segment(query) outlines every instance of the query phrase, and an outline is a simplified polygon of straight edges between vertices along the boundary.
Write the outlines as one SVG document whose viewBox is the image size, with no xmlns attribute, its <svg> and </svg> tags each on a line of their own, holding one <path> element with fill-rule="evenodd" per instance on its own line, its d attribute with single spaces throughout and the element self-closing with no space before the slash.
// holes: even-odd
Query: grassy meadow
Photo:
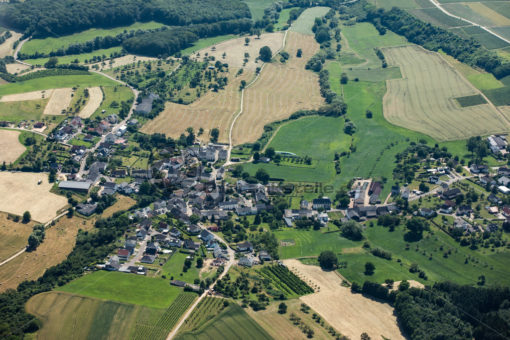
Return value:
<svg viewBox="0 0 510 340">
<path fill-rule="evenodd" d="M 329 7 L 313 7 L 305 10 L 292 24 L 290 30 L 296 32 L 304 34 L 313 34 L 312 29 L 316 17 L 322 17 L 327 14 L 330 9 Z"/>
<path fill-rule="evenodd" d="M 29 121 L 32 120 L 40 120 L 43 115 L 43 111 L 49 99 L 41 99 L 37 100 L 26 101 L 12 102 L 0 102 L 0 120 L 15 122 L 19 122 L 25 120 Z"/>
<path fill-rule="evenodd" d="M 270 6 L 274 3 L 274 0 L 243 0 L 248 6 L 250 10 L 252 17 L 253 20 L 256 21 L 262 19 L 264 15 L 264 10 Z"/>
<path fill-rule="evenodd" d="M 162 269 L 162 275 L 164 275 L 168 278 L 174 277 L 174 279 L 183 281 L 189 283 L 193 284 L 195 279 L 199 278 L 199 269 L 196 268 L 196 263 L 194 260 L 190 269 L 185 273 L 182 271 L 184 262 L 189 255 L 184 253 L 177 252 L 171 256 L 171 257 L 164 265 Z"/>
<path fill-rule="evenodd" d="M 168 280 L 127 274 L 118 272 L 114 272 L 98 271 L 84 276 L 73 281 L 59 289 L 61 291 L 113 301 L 140 305 L 155 308 L 167 308 L 175 299 L 182 290 L 170 285 Z"/>
<path fill-rule="evenodd" d="M 73 63 L 77 60 L 80 63 L 85 63 L 85 61 L 90 62 L 95 57 L 100 57 L 104 56 L 108 57 L 115 53 L 119 53 L 122 51 L 122 47 L 118 46 L 119 47 L 114 47 L 106 49 L 101 49 L 88 53 L 70 55 L 62 56 L 57 57 L 59 64 L 68 64 Z M 50 58 L 38 58 L 36 59 L 28 59 L 23 61 L 32 65 L 44 65 Z"/>
<path fill-rule="evenodd" d="M 33 39 L 24 44 L 20 52 L 22 53 L 31 55 L 37 52 L 42 53 L 48 53 L 59 49 L 68 47 L 69 45 L 86 42 L 92 40 L 97 37 L 114 36 L 124 32 L 124 31 L 139 30 L 145 30 L 158 28 L 165 25 L 151 21 L 146 23 L 136 23 L 129 26 L 119 27 L 107 29 L 94 28 L 66 36 L 58 37 L 50 37 L 42 39 Z"/>
<path fill-rule="evenodd" d="M 215 45 L 224 41 L 236 38 L 238 36 L 231 34 L 226 34 L 228 35 L 223 35 L 212 37 L 199 39 L 189 47 L 186 48 L 181 51 L 182 56 L 183 55 L 189 55 L 198 51 L 205 48 Z"/>
</svg>

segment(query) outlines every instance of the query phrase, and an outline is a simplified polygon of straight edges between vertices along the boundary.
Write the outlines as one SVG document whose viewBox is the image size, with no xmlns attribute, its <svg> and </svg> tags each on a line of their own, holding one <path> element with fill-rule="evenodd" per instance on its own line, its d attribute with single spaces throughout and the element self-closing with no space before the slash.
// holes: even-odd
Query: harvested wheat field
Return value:
<svg viewBox="0 0 510 340">
<path fill-rule="evenodd" d="M 11 56 L 14 54 L 14 50 L 13 46 L 16 41 L 22 36 L 22 34 L 17 32 L 11 31 L 12 36 L 6 40 L 5 41 L 5 42 L 0 45 L 0 58 L 3 58 L 7 56 Z"/>
<path fill-rule="evenodd" d="M 27 245 L 28 238 L 31 233 L 35 223 L 31 222 L 26 224 L 21 223 L 21 219 L 19 222 L 15 222 L 11 219 L 9 219 L 7 213 L 0 213 L 0 263 L 17 253 Z"/>
<path fill-rule="evenodd" d="M 122 195 L 118 195 L 116 196 L 117 200 L 113 205 L 104 210 L 102 214 L 101 213 L 102 218 L 106 218 L 110 217 L 116 212 L 120 211 L 127 210 L 133 206 L 136 202 L 135 200 L 130 197 Z"/>
<path fill-rule="evenodd" d="M 483 135 L 506 132 L 510 131 L 510 122 L 490 104 L 485 104 L 461 108 L 454 98 L 479 94 L 477 90 L 437 53 L 427 51 L 420 47 L 415 45 L 411 46 L 388 48 L 384 49 L 384 53 L 390 65 L 400 66 L 403 78 L 387 80 L 387 92 L 383 99 L 384 115 L 389 122 L 406 128 L 424 133 L 440 141 L 464 139 L 473 136 Z"/>
<path fill-rule="evenodd" d="M 236 145 L 255 141 L 262 135 L 264 126 L 271 122 L 287 118 L 293 113 L 301 109 L 316 109 L 323 103 L 318 82 L 318 78 L 316 74 L 304 68 L 308 59 L 316 53 L 319 47 L 313 36 L 293 32 L 289 32 L 284 50 L 289 53 L 290 59 L 284 64 L 274 62 L 266 64 L 260 75 L 259 79 L 250 87 L 245 90 L 243 112 L 237 120 L 233 130 L 233 144 Z M 303 58 L 297 58 L 295 54 L 300 47 L 303 51 Z"/>
<path fill-rule="evenodd" d="M 72 95 L 73 91 L 71 88 L 62 88 L 53 90 L 53 93 L 49 101 L 44 110 L 43 114 L 48 115 L 58 115 L 63 114 L 63 111 L 66 111 L 70 105 L 72 99 Z"/>
<path fill-rule="evenodd" d="M 141 62 L 157 60 L 157 58 L 138 56 L 137 56 L 129 54 L 124 56 L 105 61 L 105 65 L 102 65 L 102 62 L 91 64 L 88 66 L 91 68 L 95 65 L 97 65 L 102 71 L 107 70 L 118 67 L 135 63 L 139 61 Z"/>
<path fill-rule="evenodd" d="M 6 64 L 6 68 L 8 73 L 13 74 L 26 74 L 37 71 L 42 70 L 42 68 L 33 68 L 30 66 L 19 63 L 14 63 L 10 64 Z"/>
<path fill-rule="evenodd" d="M 44 99 L 51 98 L 52 95 L 54 90 L 52 89 L 48 89 L 50 90 L 45 90 L 28 92 L 22 93 L 5 95 L 0 98 L 0 102 L 9 102 L 26 101 Z"/>
<path fill-rule="evenodd" d="M 88 118 L 93 115 L 96 110 L 98 109 L 101 104 L 103 100 L 103 93 L 100 87 L 91 87 L 93 88 L 88 88 L 89 93 L 89 97 L 87 102 L 83 108 L 79 113 L 79 117 L 84 118 Z"/>
<path fill-rule="evenodd" d="M 250 41 L 248 46 L 245 46 L 245 37 L 242 37 L 225 41 L 213 46 L 199 51 L 191 55 L 191 58 L 202 60 L 206 55 L 215 57 L 215 59 L 227 64 L 231 67 L 254 71 L 258 67 L 262 65 L 262 61 L 255 62 L 255 60 L 259 55 L 259 50 L 264 46 L 269 46 L 272 52 L 275 53 L 282 46 L 284 35 L 281 31 L 277 33 L 270 33 L 262 34 L 259 39 L 255 36 L 249 36 Z M 245 53 L 249 53 L 248 61 L 244 66 Z M 225 57 L 222 56 L 225 52 Z"/>
<path fill-rule="evenodd" d="M 0 130 L 0 163 L 4 162 L 8 164 L 13 162 L 17 160 L 23 153 L 27 149 L 20 143 L 19 138 L 20 132 L 11 130 Z"/>
<path fill-rule="evenodd" d="M 29 211 L 33 220 L 43 223 L 48 221 L 57 215 L 57 211 L 67 205 L 67 198 L 51 193 L 52 184 L 48 182 L 48 173 L 8 172 L 0 172 L 0 191 L 3 195 L 0 195 L 0 211 L 3 211 L 21 216 L 25 211 Z M 42 184 L 37 184 L 40 179 Z"/>
<path fill-rule="evenodd" d="M 328 323 L 342 334 L 357 340 L 364 331 L 373 339 L 389 338 L 393 340 L 400 339 L 405 339 L 397 325 L 397 320 L 390 305 L 372 300 L 364 297 L 360 294 L 352 294 L 350 289 L 342 286 L 342 278 L 334 271 L 326 272 L 317 266 L 305 265 L 297 260 L 285 260 L 284 263 L 297 275 L 315 289 L 317 292 L 299 298 L 324 318 Z"/>
<path fill-rule="evenodd" d="M 166 103 L 165 110 L 159 114 L 156 118 L 146 123 L 141 130 L 143 133 L 162 133 L 175 138 L 179 137 L 188 127 L 192 127 L 197 131 L 201 126 L 204 130 L 204 134 L 200 138 L 209 139 L 209 131 L 214 128 L 218 128 L 220 132 L 219 138 L 219 142 L 228 142 L 228 131 L 232 120 L 235 114 L 239 111 L 241 93 L 240 95 L 239 87 L 242 80 L 249 82 L 253 77 L 253 72 L 244 72 L 241 76 L 235 77 L 237 69 L 230 69 L 229 82 L 225 89 L 218 92 L 210 91 L 189 105 L 184 105 L 168 102 Z"/>
<path fill-rule="evenodd" d="M 44 273 L 46 269 L 58 264 L 65 260 L 74 247 L 77 233 L 79 229 L 86 230 L 91 230 L 94 224 L 94 220 L 85 220 L 78 217 L 69 218 L 64 216 L 57 221 L 55 225 L 46 229 L 44 240 L 35 251 L 24 253 L 0 267 L 0 292 L 10 288 L 16 288 L 19 284 L 25 280 L 34 280 L 40 277 Z"/>
</svg>

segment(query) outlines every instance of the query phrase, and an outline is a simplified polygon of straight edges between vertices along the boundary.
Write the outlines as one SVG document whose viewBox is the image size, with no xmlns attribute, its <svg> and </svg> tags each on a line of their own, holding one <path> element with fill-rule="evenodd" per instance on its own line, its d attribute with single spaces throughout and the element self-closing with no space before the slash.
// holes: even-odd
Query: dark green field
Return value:
<svg viewBox="0 0 510 340">
<path fill-rule="evenodd" d="M 466 107 L 479 105 L 488 103 L 486 101 L 481 95 L 477 94 L 478 95 L 474 95 L 456 98 L 455 99 L 459 104 L 462 107 Z"/>
</svg>

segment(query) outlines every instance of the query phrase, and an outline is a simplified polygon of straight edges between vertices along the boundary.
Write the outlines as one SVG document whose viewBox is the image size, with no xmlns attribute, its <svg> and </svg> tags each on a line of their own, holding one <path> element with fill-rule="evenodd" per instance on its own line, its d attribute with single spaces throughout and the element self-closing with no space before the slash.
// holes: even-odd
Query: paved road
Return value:
<svg viewBox="0 0 510 340">
<path fill-rule="evenodd" d="M 177 334 L 179 330 L 184 323 L 186 319 L 190 316 L 193 311 L 200 302 L 203 299 L 207 296 L 209 292 L 213 289 L 217 282 L 225 276 L 228 272 L 231 267 L 235 262 L 235 253 L 233 249 L 229 247 L 227 242 L 226 242 L 219 236 L 214 233 L 212 233 L 215 238 L 219 241 L 227 245 L 227 250 L 229 255 L 229 259 L 224 267 L 224 271 L 220 275 L 216 281 L 210 286 L 208 290 L 205 290 L 203 294 L 190 306 L 184 315 L 183 315 L 178 323 L 167 336 L 167 340 L 173 339 Z M 206 229 L 201 225 L 199 226 L 203 229 Z"/>
</svg>

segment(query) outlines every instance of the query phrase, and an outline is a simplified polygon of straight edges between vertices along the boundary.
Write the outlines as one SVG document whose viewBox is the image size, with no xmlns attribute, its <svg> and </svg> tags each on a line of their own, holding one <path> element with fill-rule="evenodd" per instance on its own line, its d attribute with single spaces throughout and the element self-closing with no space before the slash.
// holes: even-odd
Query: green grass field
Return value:
<svg viewBox="0 0 510 340">
<path fill-rule="evenodd" d="M 253 20 L 256 21 L 262 19 L 264 15 L 264 10 L 270 6 L 274 3 L 274 0 L 243 0 L 248 6 L 250 10 L 252 17 Z"/>
<path fill-rule="evenodd" d="M 39 100 L 26 101 L 14 102 L 0 102 L 0 120 L 15 122 L 19 122 L 25 120 L 40 120 L 43 114 L 44 109 L 49 99 L 41 99 Z"/>
<path fill-rule="evenodd" d="M 290 11 L 294 9 L 297 9 L 297 7 L 290 7 L 292 8 L 287 8 L 282 10 L 280 13 L 278 21 L 275 25 L 275 30 L 281 30 L 286 26 L 288 21 L 290 17 Z"/>
<path fill-rule="evenodd" d="M 113 272 L 99 271 L 84 276 L 73 281 L 59 289 L 61 291 L 119 302 L 135 304 L 155 308 L 167 308 L 172 303 L 182 290 L 174 286 L 170 285 L 168 280 L 127 274 L 118 272 Z"/>
<path fill-rule="evenodd" d="M 58 57 L 59 64 L 67 64 L 72 63 L 78 60 L 79 63 L 83 63 L 90 60 L 94 57 L 101 57 L 103 56 L 110 57 L 111 54 L 121 52 L 122 48 L 120 47 L 114 47 L 107 49 L 102 49 L 98 50 L 88 53 L 62 56 Z M 37 59 L 28 59 L 23 61 L 32 65 L 44 65 L 50 58 L 39 58 Z"/>
<path fill-rule="evenodd" d="M 117 35 L 125 31 L 138 30 L 143 30 L 154 29 L 165 25 L 151 21 L 146 23 L 136 23 L 129 26 L 119 27 L 108 29 L 98 29 L 94 28 L 70 35 L 55 38 L 35 39 L 31 40 L 24 44 L 20 52 L 26 54 L 30 55 L 37 52 L 42 53 L 48 53 L 73 44 L 82 43 L 92 40 L 96 37 L 113 36 Z"/>
<path fill-rule="evenodd" d="M 246 340 L 251 339 L 255 340 L 272 339 L 266 331 L 251 318 L 248 315 L 241 307 L 232 303 L 228 307 L 216 317 L 208 322 L 196 331 L 180 334 L 175 338 L 179 340 L 188 340 L 222 339 L 229 340 L 244 339 Z"/>
<path fill-rule="evenodd" d="M 107 116 L 111 114 L 119 112 L 120 104 L 123 101 L 128 101 L 133 99 L 133 93 L 128 87 L 115 83 L 115 86 L 102 86 L 103 96 L 103 100 L 101 104 L 91 117 L 91 118 L 95 118 L 97 116 Z M 115 101 L 119 106 L 114 107 L 115 103 L 112 107 L 112 105 Z M 105 113 L 101 112 L 105 109 Z"/>
<path fill-rule="evenodd" d="M 346 68 L 345 72 L 346 72 L 350 80 L 359 79 L 357 80 L 376 82 L 383 81 L 391 79 L 397 79 L 402 78 L 401 72 L 399 67 L 390 67 L 386 68 L 377 68 L 373 69 L 373 68 L 368 69 Z"/>
<path fill-rule="evenodd" d="M 332 232 L 328 233 L 323 231 L 306 230 L 302 230 L 285 228 L 284 230 L 279 230 L 275 232 L 277 238 L 281 243 L 294 244 L 292 245 L 280 246 L 279 250 L 280 258 L 282 259 L 303 257 L 312 256 L 318 256 L 322 250 L 331 250 L 337 253 L 340 253 L 342 248 L 358 247 L 361 243 L 348 240 L 342 237 L 339 232 Z"/>
<path fill-rule="evenodd" d="M 102 85 L 118 85 L 118 83 L 103 76 L 98 74 L 91 73 L 86 75 L 76 75 L 54 76 L 33 79 L 4 85 L 0 86 L 0 96 L 10 94 L 20 93 L 34 91 L 57 88 L 62 88 L 78 86 L 86 87 L 90 87 Z"/>
<path fill-rule="evenodd" d="M 191 46 L 181 51 L 182 56 L 183 55 L 189 55 L 202 49 L 207 48 L 213 45 L 217 44 L 221 42 L 235 38 L 236 36 L 232 34 L 227 34 L 229 35 L 224 35 L 213 37 L 200 39 L 197 41 Z"/>
<path fill-rule="evenodd" d="M 453 281 L 460 284 L 476 284 L 478 277 L 482 274 L 486 276 L 488 285 L 506 285 L 510 283 L 510 274 L 506 269 L 510 257 L 510 253 L 504 249 L 493 252 L 489 249 L 477 250 L 471 250 L 467 247 L 460 247 L 452 238 L 436 227 L 431 228 L 432 233 L 425 233 L 422 241 L 410 243 L 409 250 L 405 250 L 406 244 L 404 237 L 404 227 L 400 226 L 393 232 L 389 232 L 387 228 L 376 226 L 365 229 L 365 234 L 372 247 L 379 247 L 393 254 L 393 260 L 385 260 L 374 256 L 366 252 L 339 255 L 339 261 L 347 261 L 347 268 L 339 270 L 346 278 L 353 281 L 362 282 L 368 279 L 381 282 L 388 278 L 396 280 L 407 279 L 412 279 L 426 283 L 444 281 Z M 409 268 L 412 263 L 417 263 L 428 277 L 427 281 L 420 279 L 417 274 L 410 273 Z M 373 262 L 376 267 L 374 275 L 370 276 L 364 275 L 364 266 L 367 261 Z M 446 252 L 451 252 L 447 257 L 443 257 Z M 471 259 L 465 264 L 466 258 Z M 396 260 L 401 259 L 401 264 Z"/>
<path fill-rule="evenodd" d="M 316 17 L 322 17 L 327 14 L 330 9 L 329 7 L 314 7 L 306 9 L 299 17 L 294 21 L 290 29 L 292 31 L 304 34 L 313 34 L 312 29 Z"/>
<path fill-rule="evenodd" d="M 175 280 L 180 280 L 189 283 L 193 284 L 195 279 L 199 278 L 199 271 L 196 267 L 196 262 L 194 261 L 191 267 L 188 271 L 184 273 L 182 269 L 183 269 L 184 262 L 189 255 L 184 253 L 177 252 L 165 263 L 162 269 L 162 275 L 164 275 L 168 278 L 174 277 Z"/>
</svg>

